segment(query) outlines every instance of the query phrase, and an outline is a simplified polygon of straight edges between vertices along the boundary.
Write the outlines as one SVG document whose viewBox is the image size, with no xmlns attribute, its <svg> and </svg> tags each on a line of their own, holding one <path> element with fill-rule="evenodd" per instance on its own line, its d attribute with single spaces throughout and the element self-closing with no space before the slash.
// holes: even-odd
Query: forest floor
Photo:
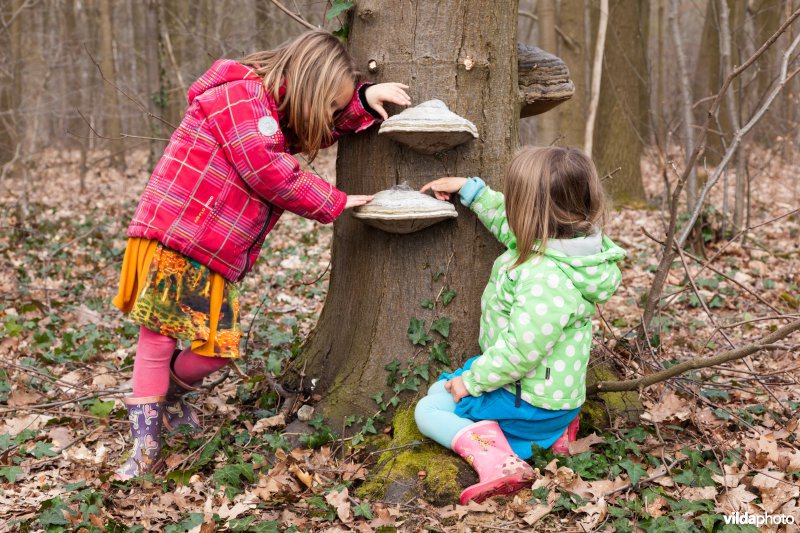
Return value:
<svg viewBox="0 0 800 533">
<path fill-rule="evenodd" d="M 566 458 L 542 450 L 532 461 L 539 473 L 532 490 L 479 505 L 435 507 L 419 499 L 400 504 L 361 500 L 356 494 L 377 454 L 352 449 L 318 418 L 311 420 L 318 432 L 292 448 L 293 437 L 279 432 L 277 396 L 259 376 L 266 369 L 278 375 L 315 323 L 326 295 L 331 229 L 287 214 L 271 235 L 252 274 L 242 284 L 242 325 L 248 337 L 245 359 L 212 393 L 196 399 L 207 428 L 201 436 L 171 435 L 168 440 L 168 474 L 121 483 L 108 480 L 130 439 L 122 400 L 129 388 L 137 330 L 109 303 L 116 290 L 127 226 L 150 170 L 144 153 L 129 154 L 126 173 L 106 168 L 102 154 L 91 154 L 85 191 L 80 191 L 77 154 L 52 151 L 0 183 L 0 530 L 170 531 L 394 531 L 592 531 L 746 531 L 748 526 L 725 525 L 725 516 L 737 511 L 800 518 L 800 430 L 796 413 L 800 404 L 800 334 L 783 340 L 780 347 L 726 365 L 692 372 L 641 392 L 645 411 L 638 423 L 619 421 L 611 429 L 591 429 Z M 663 182 L 654 156 L 642 163 L 653 208 L 612 211 L 606 232 L 630 253 L 623 265 L 623 288 L 601 309 L 594 349 L 624 361 L 629 376 L 730 347 L 750 343 L 769 333 L 800 312 L 800 216 L 796 213 L 753 229 L 747 239 L 727 245 L 719 211 L 709 210 L 703 232 L 708 258 L 721 250 L 710 271 L 689 260 L 689 269 L 699 291 L 693 293 L 680 261 L 672 269 L 664 294 L 673 294 L 657 318 L 659 330 L 646 354 L 625 354 L 626 336 L 640 319 L 640 302 L 652 279 L 660 248 L 641 231 L 664 235 Z M 774 154 L 755 150 L 751 155 L 751 225 L 760 224 L 800 208 L 798 168 Z M 325 154 L 316 167 L 332 175 L 332 154 Z M 719 189 L 711 204 L 722 206 Z"/>
</svg>

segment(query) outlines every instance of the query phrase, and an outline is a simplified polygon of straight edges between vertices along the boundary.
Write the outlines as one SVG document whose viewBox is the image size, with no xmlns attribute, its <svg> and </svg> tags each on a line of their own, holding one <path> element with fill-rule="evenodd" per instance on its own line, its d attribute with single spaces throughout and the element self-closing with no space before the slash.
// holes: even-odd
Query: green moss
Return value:
<svg viewBox="0 0 800 533">
<path fill-rule="evenodd" d="M 583 404 L 580 415 L 581 419 L 582 433 L 588 432 L 592 429 L 602 429 L 610 426 L 609 414 L 613 417 L 623 417 L 636 422 L 643 408 L 637 392 L 633 391 L 625 392 L 609 392 L 599 393 L 596 398 L 590 398 Z M 590 369 L 587 378 L 587 386 L 600 381 L 614 381 L 620 378 L 609 365 L 604 363 Z"/>
<path fill-rule="evenodd" d="M 469 482 L 468 465 L 450 450 L 428 440 L 417 429 L 414 419 L 413 402 L 410 407 L 398 410 L 393 417 L 394 435 L 392 439 L 385 447 L 387 451 L 381 454 L 377 463 L 378 469 L 373 472 L 369 480 L 358 489 L 358 496 L 362 498 L 398 500 L 405 495 L 420 495 L 429 502 L 442 504 L 455 502 L 465 485 L 462 481 Z M 418 476 L 419 471 L 425 471 L 426 475 L 422 480 Z M 406 449 L 398 450 L 401 446 L 410 446 Z"/>
</svg>

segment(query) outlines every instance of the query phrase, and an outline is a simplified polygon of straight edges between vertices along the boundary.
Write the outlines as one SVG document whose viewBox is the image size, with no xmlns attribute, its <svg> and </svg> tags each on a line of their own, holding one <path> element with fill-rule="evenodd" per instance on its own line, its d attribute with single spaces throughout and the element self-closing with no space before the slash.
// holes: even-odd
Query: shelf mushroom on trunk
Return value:
<svg viewBox="0 0 800 533">
<path fill-rule="evenodd" d="M 432 155 L 443 152 L 464 143 L 479 137 L 476 126 L 470 121 L 450 111 L 445 103 L 437 99 L 432 99 L 405 110 L 381 123 L 379 134 L 405 145 L 420 153 Z"/>
<path fill-rule="evenodd" d="M 562 59 L 541 49 L 518 42 L 517 46 L 518 66 L 518 80 L 520 92 L 521 106 L 520 117 L 523 118 L 544 113 L 571 98 L 574 93 L 574 85 L 570 78 L 568 68 Z"/>
<path fill-rule="evenodd" d="M 414 190 L 405 183 L 377 193 L 371 202 L 354 210 L 353 216 L 366 224 L 390 233 L 404 234 L 418 231 L 449 218 L 454 218 L 458 216 L 455 208 L 452 203 L 438 200 L 428 195 Z"/>
</svg>

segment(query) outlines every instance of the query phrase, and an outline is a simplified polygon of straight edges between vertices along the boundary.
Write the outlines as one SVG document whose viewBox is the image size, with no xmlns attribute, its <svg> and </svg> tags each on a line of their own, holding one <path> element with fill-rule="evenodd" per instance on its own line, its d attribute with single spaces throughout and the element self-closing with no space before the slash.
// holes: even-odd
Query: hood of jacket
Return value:
<svg viewBox="0 0 800 533">
<path fill-rule="evenodd" d="M 226 59 L 221 59 L 214 62 L 207 72 L 191 85 L 187 96 L 189 105 L 193 102 L 195 98 L 216 87 L 229 82 L 249 79 L 256 80 L 261 79 L 252 69 L 234 60 Z"/>
<path fill-rule="evenodd" d="M 620 278 L 619 269 L 617 265 L 626 255 L 625 250 L 618 246 L 608 237 L 597 232 L 591 235 L 574 239 L 549 239 L 544 255 L 554 261 L 559 269 L 565 274 L 579 291 L 585 299 L 593 303 L 603 303 L 611 297 L 619 284 Z"/>
</svg>

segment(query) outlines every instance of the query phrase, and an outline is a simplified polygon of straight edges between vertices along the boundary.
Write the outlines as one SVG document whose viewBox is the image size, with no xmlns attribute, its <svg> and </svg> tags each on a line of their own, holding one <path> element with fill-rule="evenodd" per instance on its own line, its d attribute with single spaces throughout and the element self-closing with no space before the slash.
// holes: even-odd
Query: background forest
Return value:
<svg viewBox="0 0 800 533">
<path fill-rule="evenodd" d="M 216 60 L 278 46 L 313 24 L 349 35 L 357 60 L 365 51 L 357 33 L 370 8 L 394 16 L 391 2 L 326 0 L 0 0 L 0 488 L 0 531 L 11 530 L 326 531 L 478 531 L 505 530 L 578 531 L 759 531 L 754 527 L 724 524 L 733 512 L 800 517 L 800 426 L 796 412 L 800 406 L 800 182 L 797 178 L 800 137 L 800 1 L 789 0 L 497 0 L 498 8 L 517 11 L 516 40 L 554 53 L 567 64 L 575 89 L 572 98 L 540 116 L 519 119 L 519 144 L 578 145 L 591 153 L 615 204 L 605 231 L 628 251 L 621 290 L 597 314 L 590 390 L 594 399 L 582 412 L 582 435 L 567 458 L 541 449 L 532 462 L 540 473 L 531 490 L 483 504 L 453 505 L 465 476 L 417 433 L 409 408 L 427 380 L 464 359 L 460 338 L 476 328 L 457 318 L 481 293 L 458 285 L 448 257 L 431 260 L 419 298 L 397 318 L 396 352 L 348 392 L 355 397 L 344 412 L 333 409 L 327 390 L 283 387 L 291 375 L 314 376 L 313 350 L 325 337 L 325 305 L 333 314 L 342 292 L 329 286 L 334 230 L 287 213 L 270 236 L 258 264 L 241 285 L 245 359 L 209 381 L 194 403 L 206 414 L 203 436 L 171 435 L 167 476 L 112 483 L 108 480 L 128 437 L 122 399 L 128 391 L 137 329 L 111 306 L 125 244 L 125 230 L 156 160 L 185 111 L 187 87 Z M 347 164 L 334 148 L 323 151 L 308 169 L 345 187 Z M 434 19 L 459 18 L 454 1 L 431 3 L 408 2 Z M 431 79 L 405 80 L 416 103 L 431 97 Z M 476 0 L 470 9 L 489 12 L 495 3 Z M 365 306 L 377 295 L 366 290 L 354 299 Z M 397 32 L 416 29 L 397 13 Z"/>
</svg>

